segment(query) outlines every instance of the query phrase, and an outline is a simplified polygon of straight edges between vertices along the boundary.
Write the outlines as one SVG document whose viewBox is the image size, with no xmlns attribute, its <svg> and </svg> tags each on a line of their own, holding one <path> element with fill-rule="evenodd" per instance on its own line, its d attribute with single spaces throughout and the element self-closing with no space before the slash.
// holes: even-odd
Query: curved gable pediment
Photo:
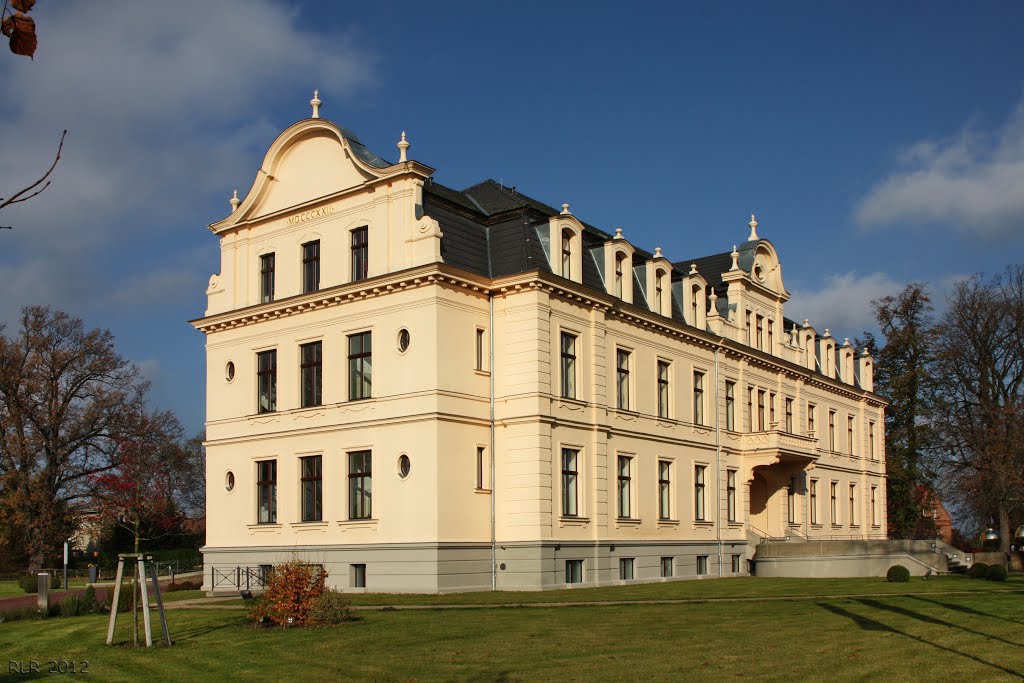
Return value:
<svg viewBox="0 0 1024 683">
<path fill-rule="evenodd" d="M 769 241 L 762 239 L 755 242 L 743 244 L 738 261 L 738 266 L 749 274 L 752 281 L 782 297 L 788 299 L 790 295 L 783 282 L 780 262 L 775 248 Z"/>
</svg>

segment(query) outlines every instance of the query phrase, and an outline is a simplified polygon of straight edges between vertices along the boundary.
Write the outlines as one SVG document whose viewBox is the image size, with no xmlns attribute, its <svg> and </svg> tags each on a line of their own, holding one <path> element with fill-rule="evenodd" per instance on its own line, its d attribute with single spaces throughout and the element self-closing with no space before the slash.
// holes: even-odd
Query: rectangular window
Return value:
<svg viewBox="0 0 1024 683">
<path fill-rule="evenodd" d="M 616 349 L 617 397 L 617 407 L 622 410 L 629 410 L 629 394 L 630 352 L 620 349 Z"/>
<path fill-rule="evenodd" d="M 348 340 L 349 352 L 348 356 L 349 366 L 349 400 L 357 400 L 370 398 L 372 386 L 372 351 L 371 332 L 364 332 L 359 334 L 349 335 Z"/>
<path fill-rule="evenodd" d="M 705 521 L 705 476 L 706 466 L 700 465 L 696 465 L 694 469 L 694 512 L 696 521 Z"/>
<path fill-rule="evenodd" d="M 812 525 L 820 524 L 818 514 L 818 480 L 811 479 L 809 483 L 809 495 L 810 521 Z"/>
<path fill-rule="evenodd" d="M 475 338 L 475 352 L 476 362 L 475 369 L 482 371 L 485 369 L 485 330 L 477 327 Z"/>
<path fill-rule="evenodd" d="M 562 517 L 574 517 L 578 515 L 578 469 L 579 451 L 563 447 L 562 452 Z"/>
<path fill-rule="evenodd" d="M 660 575 L 664 578 L 668 578 L 673 576 L 674 557 L 661 557 L 660 564 Z"/>
<path fill-rule="evenodd" d="M 485 490 L 489 487 L 487 485 L 489 473 L 489 464 L 486 458 L 486 448 L 478 445 L 476 456 L 476 490 Z"/>
<path fill-rule="evenodd" d="M 831 524 L 836 525 L 839 523 L 838 518 L 838 504 L 837 500 L 838 490 L 838 482 L 832 481 L 830 484 L 830 516 Z"/>
<path fill-rule="evenodd" d="M 740 573 L 741 559 L 741 555 L 737 554 L 733 554 L 731 557 L 731 569 L 733 573 Z"/>
<path fill-rule="evenodd" d="M 272 524 L 277 522 L 277 502 L 276 498 L 277 486 L 277 473 L 276 460 L 266 460 L 257 462 L 257 489 L 258 511 L 258 522 L 262 524 Z"/>
<path fill-rule="evenodd" d="M 300 345 L 300 361 L 301 407 L 321 406 L 322 402 L 322 342 L 317 342 Z"/>
<path fill-rule="evenodd" d="M 753 315 L 750 311 L 746 311 L 746 330 L 747 340 L 748 346 L 753 346 L 754 342 L 752 327 L 752 315 Z"/>
<path fill-rule="evenodd" d="M 260 299 L 261 303 L 265 303 L 274 301 L 275 291 L 275 253 L 270 253 L 260 256 Z"/>
<path fill-rule="evenodd" d="M 707 575 L 708 571 L 708 556 L 704 555 L 698 555 L 696 558 L 696 569 L 697 575 Z"/>
<path fill-rule="evenodd" d="M 727 470 L 727 518 L 729 522 L 737 522 L 737 493 L 736 480 L 737 470 Z"/>
<path fill-rule="evenodd" d="M 658 460 L 658 467 L 659 508 L 659 519 L 667 520 L 671 518 L 671 462 L 662 460 Z"/>
<path fill-rule="evenodd" d="M 769 320 L 767 323 L 767 346 L 765 350 L 769 353 L 774 353 L 773 336 L 773 322 Z"/>
<path fill-rule="evenodd" d="M 320 286 L 320 240 L 316 240 L 302 244 L 303 293 L 313 292 L 319 290 Z"/>
<path fill-rule="evenodd" d="M 368 275 L 368 227 L 364 226 L 351 231 L 351 281 L 355 282 L 366 279 Z"/>
<path fill-rule="evenodd" d="M 877 487 L 873 486 L 870 489 L 870 503 L 871 523 L 874 527 L 878 525 L 877 502 Z"/>
<path fill-rule="evenodd" d="M 635 561 L 634 558 L 620 558 L 619 563 L 619 568 L 620 580 L 630 580 L 634 579 L 634 565 Z"/>
<path fill-rule="evenodd" d="M 848 452 L 851 456 L 854 455 L 854 416 L 848 416 Z"/>
<path fill-rule="evenodd" d="M 756 431 L 756 421 L 754 407 L 754 397 L 755 391 L 754 387 L 748 387 L 748 408 L 747 415 L 749 420 L 748 431 L 752 432 Z"/>
<path fill-rule="evenodd" d="M 785 431 L 788 433 L 793 433 L 793 399 L 787 397 L 785 400 Z"/>
<path fill-rule="evenodd" d="M 789 524 L 796 524 L 796 493 L 797 481 L 795 476 L 790 478 L 790 480 L 787 492 L 787 517 Z"/>
<path fill-rule="evenodd" d="M 257 380 L 258 390 L 258 413 L 276 412 L 276 349 L 257 353 L 258 361 Z"/>
<path fill-rule="evenodd" d="M 620 455 L 617 459 L 617 473 L 618 513 L 620 518 L 631 518 L 631 472 L 632 458 Z"/>
<path fill-rule="evenodd" d="M 658 403 L 658 416 L 664 418 L 669 418 L 669 403 L 670 391 L 669 378 L 670 366 L 669 362 L 659 360 L 657 363 L 657 383 L 658 391 L 657 395 Z"/>
<path fill-rule="evenodd" d="M 876 459 L 875 458 L 875 438 L 874 440 L 875 422 L 869 422 L 869 455 L 872 460 Z"/>
<path fill-rule="evenodd" d="M 856 485 L 852 483 L 849 486 L 849 508 L 848 512 L 849 518 L 849 526 L 857 526 L 856 503 Z"/>
<path fill-rule="evenodd" d="M 358 588 L 366 588 L 366 564 L 352 564 L 350 567 L 350 579 L 351 587 Z"/>
<path fill-rule="evenodd" d="M 756 319 L 756 348 L 763 350 L 763 316 L 757 314 Z"/>
<path fill-rule="evenodd" d="M 576 346 L 577 336 L 566 332 L 562 332 L 560 341 L 561 355 L 561 395 L 563 398 L 576 399 Z"/>
<path fill-rule="evenodd" d="M 704 373 L 699 371 L 694 371 L 693 376 L 693 420 L 696 425 L 704 425 L 704 391 L 703 387 Z"/>
<path fill-rule="evenodd" d="M 322 455 L 301 457 L 301 497 L 302 521 L 322 521 Z"/>
<path fill-rule="evenodd" d="M 583 582 L 583 560 L 575 559 L 577 560 L 566 560 L 565 569 L 565 580 L 566 584 L 578 584 Z"/>
<path fill-rule="evenodd" d="M 372 519 L 372 453 L 368 451 L 348 452 L 349 464 L 349 519 Z"/>
<path fill-rule="evenodd" d="M 831 409 L 828 413 L 828 426 L 829 446 L 829 450 L 833 452 L 835 451 L 835 411 Z"/>
<path fill-rule="evenodd" d="M 726 403 L 726 429 L 730 431 L 735 431 L 735 382 L 730 381 L 726 381 L 725 385 Z"/>
<path fill-rule="evenodd" d="M 766 392 L 763 390 L 758 390 L 757 394 L 758 408 L 758 431 L 765 431 L 766 427 L 765 420 L 766 415 L 765 412 L 765 398 Z"/>
<path fill-rule="evenodd" d="M 770 429 L 776 429 L 776 394 L 770 392 L 768 398 L 768 410 L 769 414 L 768 421 L 768 425 Z"/>
<path fill-rule="evenodd" d="M 622 254 L 618 254 L 615 259 L 614 286 L 615 294 L 619 299 L 623 298 L 623 289 L 624 285 L 623 270 L 623 265 L 626 257 Z"/>
<path fill-rule="evenodd" d="M 571 245 L 572 231 L 564 230 L 562 234 L 562 266 L 561 275 L 565 278 L 570 278 L 571 270 Z"/>
<path fill-rule="evenodd" d="M 812 404 L 808 404 L 807 409 L 807 430 L 809 435 L 812 435 L 815 431 L 815 417 L 816 407 Z"/>
</svg>

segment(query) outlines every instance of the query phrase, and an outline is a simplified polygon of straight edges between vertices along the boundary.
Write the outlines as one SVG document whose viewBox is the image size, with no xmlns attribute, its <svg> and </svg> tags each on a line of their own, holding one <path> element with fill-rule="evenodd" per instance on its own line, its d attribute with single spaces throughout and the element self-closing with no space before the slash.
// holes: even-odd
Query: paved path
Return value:
<svg viewBox="0 0 1024 683">
<path fill-rule="evenodd" d="M 442 610 L 473 609 L 525 608 L 579 607 L 602 606 L 655 605 L 697 604 L 708 603 L 799 601 L 897 597 L 925 595 L 929 596 L 980 595 L 992 593 L 1024 593 L 1023 589 L 996 589 L 984 591 L 943 591 L 892 593 L 837 594 L 805 596 L 767 596 L 723 597 L 635 600 L 554 602 L 449 604 L 407 605 L 352 605 L 351 610 L 358 611 Z M 204 597 L 165 603 L 165 609 L 193 608 L 198 609 L 243 609 L 244 605 L 223 603 L 233 598 L 217 597 Z"/>
</svg>

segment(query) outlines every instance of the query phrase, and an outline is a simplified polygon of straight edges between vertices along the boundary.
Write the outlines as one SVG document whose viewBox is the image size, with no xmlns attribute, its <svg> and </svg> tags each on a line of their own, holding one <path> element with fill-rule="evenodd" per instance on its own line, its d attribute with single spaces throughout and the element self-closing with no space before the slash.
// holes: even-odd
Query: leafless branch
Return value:
<svg viewBox="0 0 1024 683">
<path fill-rule="evenodd" d="M 37 196 L 47 189 L 51 183 L 48 178 L 54 170 L 60 160 L 64 142 L 67 132 L 66 128 L 62 133 L 56 155 L 51 165 L 45 173 L 36 181 L 32 184 L 20 190 L 7 199 L 0 198 L 0 210 L 12 204 L 24 202 Z M 10 226 L 5 226 L 1 229 L 10 229 Z M 22 196 L 30 192 L 27 196 Z"/>
</svg>

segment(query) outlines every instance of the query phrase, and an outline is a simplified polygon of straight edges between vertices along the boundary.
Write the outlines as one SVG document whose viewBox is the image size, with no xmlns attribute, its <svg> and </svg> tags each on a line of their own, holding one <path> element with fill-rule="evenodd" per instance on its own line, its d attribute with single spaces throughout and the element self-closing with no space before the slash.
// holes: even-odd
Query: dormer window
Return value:
<svg viewBox="0 0 1024 683">
<path fill-rule="evenodd" d="M 656 312 L 663 313 L 663 290 L 664 272 L 658 269 L 655 276 L 656 283 L 655 288 L 655 308 Z"/>
<path fill-rule="evenodd" d="M 572 245 L 573 232 L 568 229 L 562 230 L 562 244 L 561 275 L 567 279 L 571 279 Z"/>
<path fill-rule="evenodd" d="M 275 253 L 261 255 L 260 260 L 261 269 L 260 272 L 260 298 L 261 304 L 274 301 L 275 287 Z"/>
<path fill-rule="evenodd" d="M 623 271 L 625 258 L 625 254 L 620 253 L 615 256 L 614 294 L 620 298 L 623 298 Z"/>
</svg>

